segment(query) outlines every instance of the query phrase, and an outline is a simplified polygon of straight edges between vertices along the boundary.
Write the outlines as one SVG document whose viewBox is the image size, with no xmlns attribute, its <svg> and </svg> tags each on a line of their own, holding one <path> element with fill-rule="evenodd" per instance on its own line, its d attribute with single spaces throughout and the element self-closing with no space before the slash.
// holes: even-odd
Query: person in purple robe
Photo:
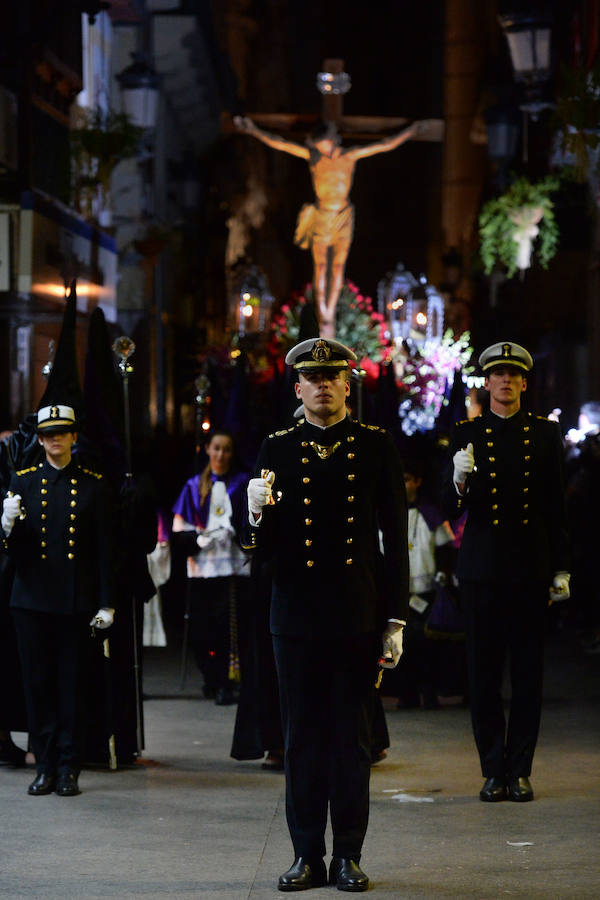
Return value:
<svg viewBox="0 0 600 900">
<path fill-rule="evenodd" d="M 213 431 L 206 448 L 208 463 L 202 472 L 186 482 L 173 508 L 173 536 L 187 552 L 187 570 L 189 593 L 189 636 L 191 648 L 204 679 L 204 696 L 215 700 L 218 705 L 227 705 L 235 702 L 235 689 L 240 677 L 237 626 L 237 608 L 247 588 L 251 568 L 238 540 L 244 512 L 245 492 L 248 476 L 236 466 L 234 438 L 227 430 Z"/>
</svg>

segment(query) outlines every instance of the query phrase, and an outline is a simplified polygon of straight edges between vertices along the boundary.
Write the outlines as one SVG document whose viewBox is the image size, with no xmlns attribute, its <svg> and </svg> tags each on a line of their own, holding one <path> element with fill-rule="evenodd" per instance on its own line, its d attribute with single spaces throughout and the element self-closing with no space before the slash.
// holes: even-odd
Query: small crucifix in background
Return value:
<svg viewBox="0 0 600 900">
<path fill-rule="evenodd" d="M 349 199 L 356 164 L 360 159 L 393 150 L 410 139 L 441 140 L 442 123 L 436 119 L 416 122 L 391 135 L 367 144 L 345 148 L 341 146 L 342 136 L 369 137 L 383 129 L 406 124 L 407 119 L 357 116 L 343 116 L 343 94 L 350 89 L 350 79 L 341 60 L 325 60 L 323 71 L 318 75 L 317 84 L 323 96 L 322 123 L 302 144 L 263 130 L 254 121 L 276 120 L 289 125 L 295 123 L 300 117 L 269 116 L 237 117 L 233 121 L 237 129 L 256 138 L 271 148 L 308 160 L 316 201 L 301 208 L 298 218 L 294 240 L 299 247 L 311 250 L 313 259 L 315 308 L 322 337 L 335 337 L 335 322 L 336 306 L 344 281 L 345 267 L 354 231 L 354 208 Z"/>
</svg>

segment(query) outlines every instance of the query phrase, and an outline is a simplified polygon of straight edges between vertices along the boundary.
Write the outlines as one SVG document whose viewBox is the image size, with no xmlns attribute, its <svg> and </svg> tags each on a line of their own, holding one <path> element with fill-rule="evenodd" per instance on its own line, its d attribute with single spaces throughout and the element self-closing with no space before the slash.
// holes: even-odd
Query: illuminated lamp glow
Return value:
<svg viewBox="0 0 600 900">
<path fill-rule="evenodd" d="M 243 316 L 247 318 L 251 317 L 253 314 L 254 308 L 251 304 L 247 303 L 242 307 L 241 311 Z"/>
<path fill-rule="evenodd" d="M 425 326 L 427 323 L 427 317 L 424 313 L 420 312 L 416 314 L 416 320 L 417 324 L 421 326 Z"/>
<path fill-rule="evenodd" d="M 401 308 L 404 304 L 404 300 L 401 298 L 397 298 L 391 305 L 391 309 L 396 309 Z"/>
<path fill-rule="evenodd" d="M 201 426 L 203 431 L 208 431 L 210 428 L 210 422 L 207 420 L 206 420 L 202 422 L 202 426 Z"/>
<path fill-rule="evenodd" d="M 247 291 L 242 294 L 242 299 L 247 303 L 251 298 L 251 294 Z"/>
</svg>

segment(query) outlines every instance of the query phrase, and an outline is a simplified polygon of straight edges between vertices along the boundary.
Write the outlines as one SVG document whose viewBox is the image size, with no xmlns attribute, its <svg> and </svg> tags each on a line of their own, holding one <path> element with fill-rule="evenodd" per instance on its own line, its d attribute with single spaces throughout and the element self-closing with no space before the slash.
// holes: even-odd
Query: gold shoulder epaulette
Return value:
<svg viewBox="0 0 600 900">
<path fill-rule="evenodd" d="M 36 466 L 32 466 L 16 472 L 16 475 L 19 476 L 26 474 L 26 473 L 36 471 L 38 467 Z"/>
<path fill-rule="evenodd" d="M 81 467 L 81 471 L 85 473 L 94 477 L 99 480 L 102 479 L 103 475 L 102 474 L 86 468 L 82 466 Z"/>
</svg>

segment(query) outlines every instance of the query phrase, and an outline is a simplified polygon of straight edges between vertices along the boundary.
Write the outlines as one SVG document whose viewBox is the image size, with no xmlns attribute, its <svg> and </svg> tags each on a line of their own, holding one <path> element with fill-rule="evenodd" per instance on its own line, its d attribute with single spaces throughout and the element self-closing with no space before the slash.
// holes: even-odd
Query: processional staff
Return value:
<svg viewBox="0 0 600 900">
<path fill-rule="evenodd" d="M 130 359 L 135 352 L 136 346 L 133 340 L 126 336 L 121 336 L 115 340 L 112 346 L 113 351 L 119 359 L 119 368 L 122 378 L 123 392 L 124 426 L 126 461 L 126 484 L 131 484 L 132 478 L 132 457 L 129 396 L 129 377 L 134 371 Z M 132 595 L 132 612 L 134 672 L 136 718 L 136 744 L 138 755 L 143 750 L 142 703 L 140 684 L 140 673 L 138 639 L 138 620 L 135 595 Z"/>
</svg>

